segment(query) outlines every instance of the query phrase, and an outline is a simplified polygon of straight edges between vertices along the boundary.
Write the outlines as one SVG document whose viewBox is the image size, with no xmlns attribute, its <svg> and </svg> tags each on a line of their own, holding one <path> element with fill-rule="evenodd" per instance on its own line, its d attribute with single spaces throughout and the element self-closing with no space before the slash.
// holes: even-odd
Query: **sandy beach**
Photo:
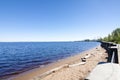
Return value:
<svg viewBox="0 0 120 80">
<path fill-rule="evenodd" d="M 99 62 L 105 62 L 108 60 L 106 59 L 107 55 L 106 50 L 102 48 L 99 45 L 98 47 L 88 50 L 74 56 L 69 57 L 58 61 L 54 63 L 48 65 L 41 68 L 40 66 L 40 68 L 36 68 L 32 70 L 25 72 L 11 78 L 7 79 L 8 80 L 84 80 L 84 79 L 93 69 Z M 86 57 L 86 62 L 84 62 L 80 59 L 83 58 Z"/>
</svg>

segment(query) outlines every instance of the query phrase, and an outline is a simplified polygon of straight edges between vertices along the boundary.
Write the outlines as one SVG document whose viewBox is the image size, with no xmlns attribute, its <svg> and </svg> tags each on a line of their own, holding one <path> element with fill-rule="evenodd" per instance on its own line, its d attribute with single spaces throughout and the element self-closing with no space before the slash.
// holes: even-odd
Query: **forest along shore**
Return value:
<svg viewBox="0 0 120 80">
<path fill-rule="evenodd" d="M 107 58 L 106 60 L 107 54 L 105 48 L 104 50 L 101 46 L 97 46 L 99 47 L 94 48 L 79 54 L 71 57 L 69 57 L 65 59 L 63 59 L 55 63 L 53 63 L 45 67 L 41 68 L 37 68 L 33 70 L 23 73 L 9 80 L 84 80 L 84 79 L 93 69 L 99 62 L 107 62 Z"/>
</svg>

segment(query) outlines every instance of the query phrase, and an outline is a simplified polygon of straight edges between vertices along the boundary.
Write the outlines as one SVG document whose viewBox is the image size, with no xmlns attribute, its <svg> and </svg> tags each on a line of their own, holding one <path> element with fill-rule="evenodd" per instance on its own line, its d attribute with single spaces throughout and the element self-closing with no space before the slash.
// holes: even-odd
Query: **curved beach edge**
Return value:
<svg viewBox="0 0 120 80">
<path fill-rule="evenodd" d="M 41 68 L 42 67 L 36 68 L 31 70 L 20 74 L 16 76 L 12 77 L 6 80 L 57 80 L 55 79 L 60 80 L 66 80 L 77 79 L 81 80 L 85 78 L 92 70 L 99 62 L 105 62 L 107 61 L 106 56 L 107 58 L 106 50 L 101 47 L 102 46 L 98 46 L 96 47 L 91 49 L 83 52 L 74 56 L 69 57 L 50 64 Z M 86 58 L 86 61 L 85 62 L 80 59 L 85 58 Z"/>
</svg>

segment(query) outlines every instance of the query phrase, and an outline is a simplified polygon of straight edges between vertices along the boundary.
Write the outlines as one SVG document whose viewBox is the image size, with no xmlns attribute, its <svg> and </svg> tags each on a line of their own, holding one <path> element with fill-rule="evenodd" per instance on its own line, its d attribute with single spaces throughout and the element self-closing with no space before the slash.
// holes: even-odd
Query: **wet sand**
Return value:
<svg viewBox="0 0 120 80">
<path fill-rule="evenodd" d="M 84 79 L 93 69 L 99 62 L 105 62 L 108 60 L 106 59 L 107 55 L 106 50 L 105 50 L 99 46 L 98 47 L 91 49 L 87 51 L 85 51 L 81 53 L 74 56 L 69 57 L 58 61 L 54 63 L 53 63 L 41 68 L 36 68 L 32 70 L 25 72 L 11 78 L 7 79 L 8 80 L 84 80 Z M 85 64 L 81 64 L 82 60 L 81 62 L 81 58 L 84 58 L 85 56 L 87 57 L 86 62 Z M 80 65 L 77 64 L 81 63 L 80 64 Z M 88 56 L 89 55 L 91 56 Z"/>
</svg>

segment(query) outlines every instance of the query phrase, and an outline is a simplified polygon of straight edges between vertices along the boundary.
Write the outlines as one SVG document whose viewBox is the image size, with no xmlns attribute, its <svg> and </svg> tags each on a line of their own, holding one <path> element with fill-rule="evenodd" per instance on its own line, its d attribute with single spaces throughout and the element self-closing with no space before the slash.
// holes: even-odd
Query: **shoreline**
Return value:
<svg viewBox="0 0 120 80">
<path fill-rule="evenodd" d="M 86 56 L 85 55 L 90 53 L 91 55 L 91 53 L 94 54 L 96 49 L 98 49 L 102 47 L 98 46 L 96 47 L 95 47 L 86 51 L 84 51 L 80 53 L 73 56 L 68 57 L 63 59 L 61 59 L 53 63 L 51 63 L 43 67 L 36 68 L 25 72 L 19 74 L 7 79 L 8 80 L 31 80 L 29 79 L 33 80 L 31 79 L 38 77 L 42 74 L 50 70 L 60 66 L 62 65 L 69 64 L 69 65 L 72 64 L 78 63 L 82 57 Z"/>
</svg>

